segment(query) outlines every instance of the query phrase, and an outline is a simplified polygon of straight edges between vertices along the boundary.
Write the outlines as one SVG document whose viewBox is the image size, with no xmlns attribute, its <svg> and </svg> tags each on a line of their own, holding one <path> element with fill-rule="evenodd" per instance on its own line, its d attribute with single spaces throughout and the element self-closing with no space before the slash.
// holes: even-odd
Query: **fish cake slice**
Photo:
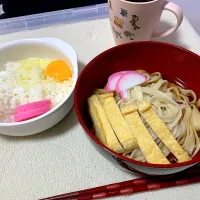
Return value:
<svg viewBox="0 0 200 200">
<path fill-rule="evenodd" d="M 104 109 L 110 123 L 119 141 L 125 150 L 126 152 L 130 152 L 134 149 L 138 147 L 137 141 L 129 129 L 129 128 L 119 108 L 116 103 L 112 93 L 109 94 L 99 95 L 98 96 L 98 97 Z"/>
<path fill-rule="evenodd" d="M 140 149 L 142 152 L 148 163 L 157 164 L 170 164 L 170 163 L 164 155 L 160 149 L 157 145 L 148 131 L 138 113 L 137 108 L 137 107 L 130 104 L 128 104 L 121 108 L 122 113 L 130 129 L 134 135 L 136 139 Z"/>
<path fill-rule="evenodd" d="M 160 139 L 170 151 L 176 158 L 180 164 L 180 162 L 185 162 L 191 160 L 191 159 L 187 152 L 181 147 L 177 141 L 172 135 L 165 124 L 159 117 L 152 108 L 149 102 L 143 101 L 138 107 L 141 115 L 149 125 L 151 128 L 157 135 Z"/>
<path fill-rule="evenodd" d="M 112 150 L 118 153 L 124 153 L 125 151 L 119 142 L 109 122 L 105 112 L 103 108 L 96 95 L 92 95 L 92 96 L 88 98 L 88 107 L 90 116 L 93 122 L 95 132 L 96 136 L 101 142 Z"/>
</svg>

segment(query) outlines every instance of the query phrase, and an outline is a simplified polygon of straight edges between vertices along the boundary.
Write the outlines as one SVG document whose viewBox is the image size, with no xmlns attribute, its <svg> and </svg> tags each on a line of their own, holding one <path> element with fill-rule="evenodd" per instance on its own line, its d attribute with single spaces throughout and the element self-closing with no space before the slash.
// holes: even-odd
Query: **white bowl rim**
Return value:
<svg viewBox="0 0 200 200">
<path fill-rule="evenodd" d="M 67 96 L 58 104 L 52 109 L 46 113 L 32 119 L 20 122 L 7 122 L 9 123 L 0 122 L 0 127 L 17 126 L 23 125 L 37 121 L 50 115 L 56 110 L 64 104 L 68 99 L 74 90 L 77 81 L 78 75 L 78 63 L 77 54 L 75 50 L 71 45 L 64 41 L 57 38 L 49 37 L 46 37 L 42 38 L 34 38 L 22 39 L 10 41 L 5 43 L 0 46 L 0 49 L 3 49 L 7 47 L 16 45 L 21 44 L 27 44 L 33 42 L 43 43 L 48 44 L 48 45 L 54 47 L 52 48 L 56 48 L 56 47 L 63 51 L 64 51 L 64 47 L 70 48 L 70 51 L 73 52 L 73 53 L 75 57 L 74 58 L 76 65 L 72 65 L 73 67 L 73 82 L 72 86 L 69 90 Z"/>
</svg>

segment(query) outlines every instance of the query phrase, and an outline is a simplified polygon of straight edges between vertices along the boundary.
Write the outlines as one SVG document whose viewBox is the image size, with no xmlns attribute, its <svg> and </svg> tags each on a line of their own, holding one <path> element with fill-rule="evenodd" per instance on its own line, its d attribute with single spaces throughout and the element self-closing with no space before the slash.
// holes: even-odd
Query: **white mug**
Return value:
<svg viewBox="0 0 200 200">
<path fill-rule="evenodd" d="M 137 41 L 146 41 L 152 38 L 160 38 L 168 35 L 174 32 L 181 25 L 183 18 L 183 13 L 180 7 L 174 3 L 168 2 L 165 0 L 154 0 L 146 2 L 132 2 L 124 0 L 108 0 L 108 4 L 111 24 L 111 26 L 116 44 L 120 44 Z M 172 28 L 162 33 L 158 33 L 154 32 L 159 21 L 161 17 L 163 10 L 168 10 L 175 14 L 177 19 L 176 25 Z"/>
</svg>

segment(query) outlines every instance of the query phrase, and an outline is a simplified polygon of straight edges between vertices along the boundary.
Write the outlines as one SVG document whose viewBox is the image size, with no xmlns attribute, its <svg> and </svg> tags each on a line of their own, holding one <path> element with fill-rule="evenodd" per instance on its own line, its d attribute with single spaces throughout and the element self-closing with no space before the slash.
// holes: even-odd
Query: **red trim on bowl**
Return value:
<svg viewBox="0 0 200 200">
<path fill-rule="evenodd" d="M 85 67 L 80 74 L 78 78 L 74 92 L 74 105 L 77 116 L 80 123 L 84 129 L 85 131 L 94 142 L 105 150 L 109 152 L 119 158 L 126 161 L 134 164 L 143 166 L 147 167 L 156 168 L 175 168 L 182 167 L 190 165 L 197 164 L 200 160 L 197 160 L 193 159 L 190 161 L 185 162 L 181 163 L 167 164 L 151 164 L 133 160 L 119 154 L 113 151 L 101 143 L 93 134 L 87 127 L 84 122 L 79 112 L 79 110 L 77 102 L 77 93 L 79 85 L 79 83 L 83 75 L 87 70 L 87 68 L 91 65 L 103 55 L 112 50 L 119 47 L 120 46 L 126 46 L 140 43 L 161 44 L 167 46 L 171 46 L 171 47 L 179 49 L 199 58 L 200 60 L 200 56 L 188 50 L 181 47 L 175 45 L 162 42 L 148 41 L 140 41 L 138 42 L 128 43 L 116 46 L 109 49 L 101 53 L 91 60 Z"/>
</svg>

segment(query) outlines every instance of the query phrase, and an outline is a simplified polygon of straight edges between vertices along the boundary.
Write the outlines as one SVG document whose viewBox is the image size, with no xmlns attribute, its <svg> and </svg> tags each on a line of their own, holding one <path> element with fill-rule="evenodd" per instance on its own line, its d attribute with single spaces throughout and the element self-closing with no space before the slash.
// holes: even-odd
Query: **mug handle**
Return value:
<svg viewBox="0 0 200 200">
<path fill-rule="evenodd" d="M 176 23 L 175 27 L 172 28 L 164 32 L 158 33 L 154 32 L 156 33 L 153 33 L 152 38 L 161 38 L 171 34 L 176 31 L 181 24 L 183 20 L 183 13 L 180 7 L 177 5 L 171 2 L 166 2 L 165 7 L 164 5 L 164 10 L 166 10 L 170 11 L 175 14 L 177 19 L 177 23 Z"/>
</svg>

